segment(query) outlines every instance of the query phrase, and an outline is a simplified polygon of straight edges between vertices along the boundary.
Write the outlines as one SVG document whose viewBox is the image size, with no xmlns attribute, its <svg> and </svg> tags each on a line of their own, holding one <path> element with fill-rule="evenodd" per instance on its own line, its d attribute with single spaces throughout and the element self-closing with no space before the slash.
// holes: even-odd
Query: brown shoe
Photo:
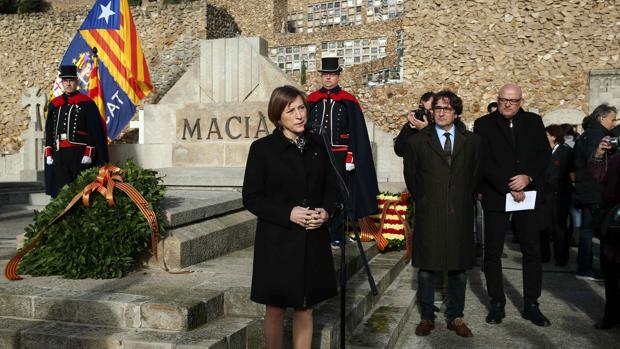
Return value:
<svg viewBox="0 0 620 349">
<path fill-rule="evenodd" d="M 425 336 L 429 335 L 431 331 L 435 328 L 434 321 L 432 320 L 422 320 L 417 326 L 415 330 L 415 334 L 418 336 Z"/>
<path fill-rule="evenodd" d="M 447 328 L 456 332 L 456 334 L 462 337 L 471 337 L 474 335 L 473 334 L 470 329 L 469 329 L 465 323 L 462 318 L 456 318 L 447 324 Z"/>
</svg>

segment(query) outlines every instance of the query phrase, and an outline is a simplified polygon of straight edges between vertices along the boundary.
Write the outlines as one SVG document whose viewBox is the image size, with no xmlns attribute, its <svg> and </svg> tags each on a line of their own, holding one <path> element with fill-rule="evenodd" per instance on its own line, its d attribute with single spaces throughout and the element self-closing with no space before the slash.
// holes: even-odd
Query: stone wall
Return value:
<svg viewBox="0 0 620 349">
<path fill-rule="evenodd" d="M 435 0 L 411 0 L 406 2 L 404 26 L 406 34 L 405 47 L 405 85 L 411 96 L 417 97 L 426 90 L 453 89 L 464 98 L 466 118 L 473 118 L 485 112 L 487 103 L 495 99 L 498 90 L 504 83 L 513 81 L 523 86 L 526 100 L 526 108 L 538 110 L 542 114 L 560 107 L 570 107 L 588 111 L 588 74 L 590 70 L 620 68 L 620 9 L 617 1 L 548 0 L 534 1 L 499 1 L 479 0 L 463 2 L 457 6 L 450 2 Z"/>
<path fill-rule="evenodd" d="M 160 7 L 149 2 L 146 10 L 138 9 L 133 10 L 153 79 L 160 93 L 155 93 L 150 101 L 157 101 L 187 68 L 197 55 L 199 38 L 230 37 L 236 35 L 264 37 L 271 47 L 293 45 L 319 44 L 324 41 L 368 38 L 382 36 L 388 37 L 388 57 L 346 69 L 342 76 L 342 85 L 358 96 L 369 118 L 384 129 L 395 132 L 404 122 L 406 112 L 417 105 L 417 100 L 424 91 L 450 88 L 464 98 L 464 118 L 469 121 L 483 114 L 487 104 L 495 99 L 499 87 L 510 80 L 524 86 L 527 107 L 543 114 L 559 108 L 576 108 L 586 112 L 590 110 L 588 78 L 590 70 L 620 70 L 620 9 L 617 1 L 603 0 L 542 0 L 534 2 L 523 0 L 478 0 L 455 2 L 436 0 L 405 0 L 405 12 L 396 19 L 311 33 L 282 34 L 288 13 L 301 12 L 310 4 L 319 0 L 203 0 L 184 4 Z M 75 30 L 93 3 L 83 1 L 50 0 L 53 8 L 64 11 L 43 14 L 0 16 L 0 63 L 4 68 L 5 81 L 0 91 L 0 151 L 15 152 L 19 147 L 19 134 L 26 126 L 20 113 L 19 100 L 25 87 L 36 84 L 47 89 L 52 80 L 54 70 Z M 405 30 L 404 79 L 402 84 L 369 87 L 362 83 L 362 75 L 399 64 L 395 46 L 396 30 Z M 309 72 L 305 88 L 310 91 L 319 87 L 318 74 Z M 206 18 L 215 18 L 217 22 L 205 23 Z M 361 5 L 365 9 L 367 2 L 362 0 Z"/>
<path fill-rule="evenodd" d="M 52 12 L 26 15 L 0 15 L 0 64 L 3 68 L 3 83 L 0 89 L 0 152 L 15 153 L 21 146 L 20 134 L 27 128 L 26 113 L 20 104 L 22 94 L 27 87 L 35 85 L 42 88 L 46 95 L 56 75 L 55 71 L 71 39 L 92 6 L 92 2 L 72 4 L 52 1 Z M 132 8 L 132 12 L 142 44 L 143 49 L 156 90 L 149 98 L 148 102 L 155 102 L 175 83 L 199 54 L 199 39 L 206 39 L 206 1 L 195 1 L 176 5 L 139 7 Z"/>
</svg>

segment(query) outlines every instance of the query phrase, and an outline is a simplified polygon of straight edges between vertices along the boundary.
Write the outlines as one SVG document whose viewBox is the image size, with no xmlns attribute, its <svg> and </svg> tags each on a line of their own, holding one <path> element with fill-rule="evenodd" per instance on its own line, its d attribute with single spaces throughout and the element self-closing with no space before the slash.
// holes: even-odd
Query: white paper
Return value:
<svg viewBox="0 0 620 349">
<path fill-rule="evenodd" d="M 520 202 L 516 202 L 510 193 L 506 193 L 506 203 L 505 208 L 506 212 L 520 211 L 525 210 L 531 210 L 535 208 L 536 197 L 537 193 L 536 191 L 527 191 L 523 193 L 526 195 L 524 200 Z"/>
</svg>

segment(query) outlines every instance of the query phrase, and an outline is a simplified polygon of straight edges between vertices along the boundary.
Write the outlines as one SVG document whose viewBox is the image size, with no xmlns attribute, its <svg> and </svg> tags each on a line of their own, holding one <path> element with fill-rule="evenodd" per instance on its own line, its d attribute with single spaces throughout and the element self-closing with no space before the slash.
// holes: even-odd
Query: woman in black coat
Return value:
<svg viewBox="0 0 620 349">
<path fill-rule="evenodd" d="M 243 203 L 248 210 L 258 217 L 254 253 L 251 299 L 255 302 L 266 305 L 265 332 L 267 348 L 282 348 L 283 319 L 286 307 L 293 307 L 293 339 L 295 348 L 310 348 L 312 336 L 312 306 L 337 294 L 335 276 L 329 235 L 326 223 L 329 217 L 328 211 L 338 199 L 333 175 L 324 146 L 319 138 L 303 131 L 307 120 L 307 106 L 304 93 L 291 86 L 282 86 L 273 91 L 268 108 L 268 117 L 277 127 L 273 134 L 255 141 L 251 146 L 247 162 L 243 188 Z"/>
</svg>

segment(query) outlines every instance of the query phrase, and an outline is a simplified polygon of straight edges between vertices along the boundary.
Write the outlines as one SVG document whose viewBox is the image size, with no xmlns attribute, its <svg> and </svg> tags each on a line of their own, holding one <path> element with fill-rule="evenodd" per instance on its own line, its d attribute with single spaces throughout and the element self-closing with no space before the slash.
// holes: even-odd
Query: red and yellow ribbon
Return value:
<svg viewBox="0 0 620 349">
<path fill-rule="evenodd" d="M 90 207 L 90 194 L 96 191 L 104 196 L 109 207 L 114 206 L 113 192 L 115 187 L 119 189 L 129 196 L 146 218 L 151 230 L 151 242 L 153 254 L 157 260 L 157 247 L 159 236 L 159 229 L 155 212 L 149 207 L 148 203 L 140 193 L 130 184 L 123 181 L 122 176 L 123 170 L 116 166 L 108 164 L 100 168 L 99 173 L 96 180 L 87 185 L 81 192 L 76 195 L 59 215 L 58 215 L 39 232 L 27 245 L 20 249 L 16 255 L 9 262 L 5 268 L 5 277 L 10 280 L 19 280 L 23 279 L 17 273 L 17 266 L 24 255 L 34 248 L 44 235 L 50 226 L 59 220 L 81 199 L 82 203 L 85 207 Z"/>
</svg>

